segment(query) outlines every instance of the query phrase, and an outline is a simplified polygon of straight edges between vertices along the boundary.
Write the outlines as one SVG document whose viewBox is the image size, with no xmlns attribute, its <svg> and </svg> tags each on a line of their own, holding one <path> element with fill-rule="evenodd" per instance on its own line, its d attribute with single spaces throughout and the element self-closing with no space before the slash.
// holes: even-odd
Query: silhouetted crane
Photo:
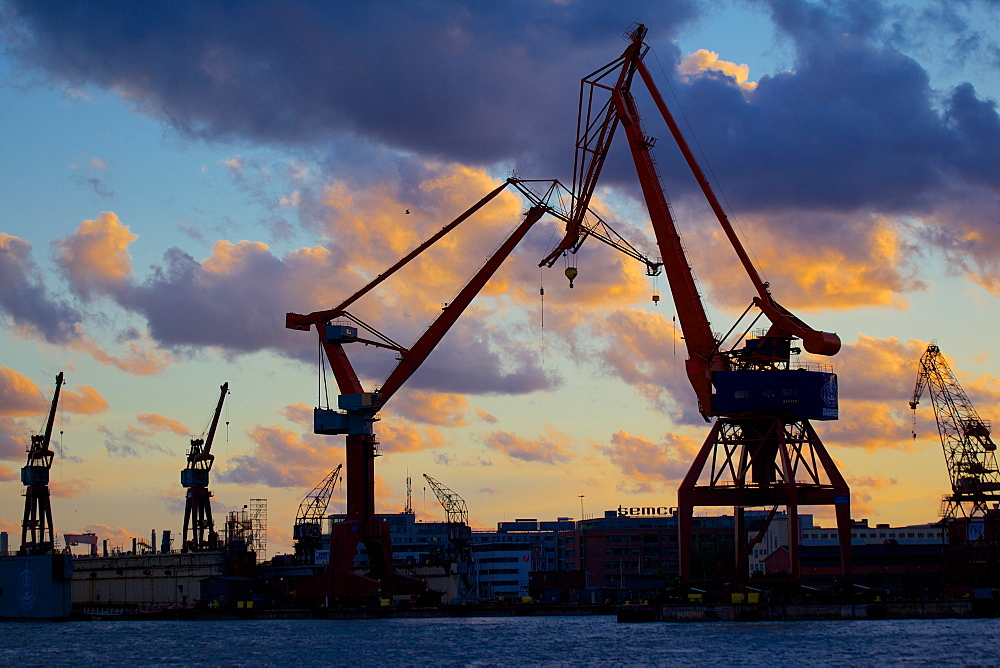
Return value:
<svg viewBox="0 0 1000 668">
<path fill-rule="evenodd" d="M 49 475 L 54 456 L 50 446 L 53 425 L 64 376 L 61 371 L 55 378 L 56 385 L 43 434 L 31 435 L 26 464 L 21 470 L 21 482 L 26 486 L 24 512 L 22 524 L 21 547 L 18 553 L 24 555 L 50 553 L 54 547 L 54 532 L 50 500 Z"/>
</svg>

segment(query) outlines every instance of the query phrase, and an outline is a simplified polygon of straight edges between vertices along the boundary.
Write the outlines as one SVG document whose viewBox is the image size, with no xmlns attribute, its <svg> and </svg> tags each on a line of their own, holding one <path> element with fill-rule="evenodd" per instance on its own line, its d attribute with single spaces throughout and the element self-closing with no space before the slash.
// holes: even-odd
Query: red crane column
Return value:
<svg viewBox="0 0 1000 668">
<path fill-rule="evenodd" d="M 540 203 L 530 208 L 520 223 L 410 349 L 401 348 L 380 335 L 378 340 L 359 338 L 357 326 L 332 323 L 337 318 L 351 319 L 345 308 L 371 290 L 496 196 L 514 180 L 510 179 L 336 308 L 307 315 L 286 314 L 286 327 L 305 331 L 315 324 L 323 348 L 341 393 L 338 398 L 338 411 L 322 408 L 315 409 L 315 434 L 346 434 L 346 472 L 347 518 L 332 526 L 330 567 L 324 575 L 303 584 L 299 590 L 300 595 L 352 598 L 382 593 L 416 593 L 423 589 L 422 584 L 396 572 L 393 565 L 391 541 L 388 524 L 378 519 L 376 514 L 374 460 L 378 453 L 373 424 L 379 411 L 425 360 L 529 230 L 549 209 Z M 373 392 L 365 392 L 342 345 L 353 341 L 396 350 L 398 363 L 381 387 Z M 352 571 L 358 544 L 365 544 L 371 570 L 366 576 Z"/>
</svg>

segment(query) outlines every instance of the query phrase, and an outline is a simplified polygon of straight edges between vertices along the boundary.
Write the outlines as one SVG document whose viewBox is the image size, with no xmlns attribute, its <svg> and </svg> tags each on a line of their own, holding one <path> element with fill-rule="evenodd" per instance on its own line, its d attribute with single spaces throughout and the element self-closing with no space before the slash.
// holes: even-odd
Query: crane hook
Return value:
<svg viewBox="0 0 1000 668">
<path fill-rule="evenodd" d="M 578 271 L 576 267 L 570 266 L 565 269 L 565 274 L 570 281 L 569 285 L 570 289 L 574 287 L 573 282 L 578 275 Z"/>
</svg>

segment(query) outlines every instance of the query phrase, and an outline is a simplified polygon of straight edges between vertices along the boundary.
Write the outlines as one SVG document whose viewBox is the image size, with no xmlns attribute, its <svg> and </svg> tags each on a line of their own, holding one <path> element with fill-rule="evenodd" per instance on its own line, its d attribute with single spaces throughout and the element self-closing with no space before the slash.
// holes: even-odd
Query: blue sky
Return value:
<svg viewBox="0 0 1000 668">
<path fill-rule="evenodd" d="M 921 351 L 936 339 L 985 419 L 997 413 L 1000 371 L 993 347 L 1000 279 L 1000 120 L 997 116 L 1000 14 L 998 2 L 762 2 L 516 3 L 493 7 L 457 3 L 148 3 L 0 2 L 0 215 L 0 351 L 0 492 L 8 499 L 0 530 L 19 533 L 19 472 L 30 433 L 41 428 L 56 372 L 67 376 L 53 484 L 55 524 L 60 533 L 93 530 L 114 542 L 168 528 L 179 534 L 184 502 L 179 478 L 189 438 L 203 430 L 223 381 L 231 384 L 212 482 L 217 517 L 256 498 L 268 498 L 271 552 L 287 551 L 297 502 L 344 458 L 341 438 L 310 435 L 317 382 L 314 335 L 284 330 L 283 314 L 332 307 L 494 187 L 512 170 L 527 178 L 570 180 L 579 79 L 622 52 L 622 35 L 635 20 L 649 25 L 650 67 L 734 215 L 777 299 L 817 328 L 840 333 L 845 349 L 834 360 L 842 392 L 841 420 L 818 428 L 853 489 L 854 516 L 898 524 L 933 521 L 948 481 L 928 402 L 913 421 L 907 405 Z M 378 500 L 386 512 L 403 508 L 407 472 L 414 478 L 415 509 L 427 520 L 443 516 L 432 496 L 425 502 L 421 474 L 426 472 L 465 497 L 477 527 L 516 517 L 578 516 L 581 493 L 589 516 L 625 503 L 673 506 L 677 484 L 706 432 L 683 374 L 684 344 L 673 330 L 670 295 L 610 249 L 588 245 L 579 254 L 577 287 L 570 291 L 560 269 L 537 269 L 561 230 L 547 220 L 532 231 L 473 307 L 386 409 L 379 425 Z M 509 195 L 421 266 L 358 306 L 356 313 L 406 345 L 417 337 L 517 219 L 524 203 Z M 716 330 L 725 331 L 753 294 L 650 108 L 643 108 L 647 131 L 662 138 L 656 155 Z M 622 150 L 611 155 L 598 197 L 604 217 L 648 245 L 650 236 L 633 169 Z M 353 350 L 367 385 L 377 386 L 392 367 L 391 357 Z"/>
</svg>

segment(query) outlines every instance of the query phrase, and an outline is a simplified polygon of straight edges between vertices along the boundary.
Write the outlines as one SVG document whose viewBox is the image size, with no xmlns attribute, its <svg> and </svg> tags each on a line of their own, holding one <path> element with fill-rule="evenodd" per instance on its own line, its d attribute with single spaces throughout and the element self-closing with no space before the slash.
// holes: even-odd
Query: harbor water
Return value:
<svg viewBox="0 0 1000 668">
<path fill-rule="evenodd" d="M 522 617 L 439 619 L 193 621 L 0 623 L 0 665 L 95 666 L 187 664 L 212 666 L 431 665 L 479 666 L 506 665 L 629 665 L 878 666 L 900 664 L 982 666 L 1000 665 L 1000 619 L 973 619 L 739 623 L 672 623 L 620 624 L 614 616 Z"/>
</svg>

